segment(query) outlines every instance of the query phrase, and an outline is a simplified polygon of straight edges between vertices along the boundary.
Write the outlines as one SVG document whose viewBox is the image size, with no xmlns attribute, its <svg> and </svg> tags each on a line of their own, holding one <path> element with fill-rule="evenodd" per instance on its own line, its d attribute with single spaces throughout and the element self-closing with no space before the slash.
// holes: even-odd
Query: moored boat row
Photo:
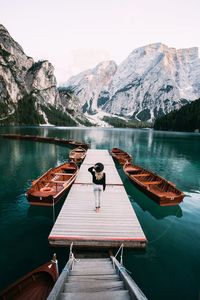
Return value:
<svg viewBox="0 0 200 300">
<path fill-rule="evenodd" d="M 61 144 L 78 147 L 79 146 L 87 150 L 89 148 L 89 144 L 83 142 L 72 140 L 63 139 L 59 138 L 39 136 L 28 135 L 14 134 L 1 134 L 0 136 L 4 138 L 13 139 L 31 140 L 34 141 L 41 142 L 56 143 Z"/>
</svg>

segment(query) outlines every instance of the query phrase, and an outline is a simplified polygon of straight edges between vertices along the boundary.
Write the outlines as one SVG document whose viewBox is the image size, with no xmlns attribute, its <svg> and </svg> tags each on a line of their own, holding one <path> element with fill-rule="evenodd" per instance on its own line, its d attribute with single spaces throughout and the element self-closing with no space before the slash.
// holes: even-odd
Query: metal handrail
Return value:
<svg viewBox="0 0 200 300">
<path fill-rule="evenodd" d="M 121 249 L 120 259 L 120 263 L 123 267 L 123 249 L 124 247 L 123 242 L 115 255 L 115 258 L 117 258 L 117 256 L 120 252 Z"/>
<path fill-rule="evenodd" d="M 125 287 L 129 290 L 131 298 L 131 299 L 138 300 L 147 300 L 146 296 L 143 293 L 132 278 L 128 273 L 132 274 L 124 267 L 123 262 L 123 256 L 124 244 L 122 243 L 120 247 L 114 256 L 111 255 L 110 257 L 112 261 L 114 269 L 115 269 L 120 277 L 124 283 Z M 120 253 L 120 261 L 117 260 L 117 257 Z"/>
<path fill-rule="evenodd" d="M 70 246 L 70 250 L 69 257 L 68 261 L 61 273 L 54 286 L 52 290 L 47 299 L 48 300 L 55 300 L 59 299 L 60 295 L 60 294 L 62 291 L 67 278 L 68 277 L 71 270 L 73 270 L 74 264 L 74 263 L 76 260 L 72 251 L 73 245 L 73 241 Z"/>
<path fill-rule="evenodd" d="M 116 270 L 122 281 L 123 281 L 126 288 L 129 292 L 132 300 L 147 300 L 146 296 L 144 294 L 132 278 L 127 272 L 125 268 L 126 267 L 123 267 L 116 258 L 117 257 L 111 256 L 111 259 Z"/>
</svg>

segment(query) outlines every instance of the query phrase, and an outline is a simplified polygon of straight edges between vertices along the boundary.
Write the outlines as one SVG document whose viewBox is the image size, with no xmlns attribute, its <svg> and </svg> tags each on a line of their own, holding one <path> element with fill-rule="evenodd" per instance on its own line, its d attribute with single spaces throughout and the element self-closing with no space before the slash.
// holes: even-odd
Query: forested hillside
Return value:
<svg viewBox="0 0 200 300">
<path fill-rule="evenodd" d="M 200 99 L 196 100 L 191 103 L 186 105 L 179 110 L 178 111 L 174 111 L 160 118 L 156 119 L 154 125 L 154 129 L 161 130 L 183 131 L 190 131 L 188 132 L 196 131 L 200 131 Z"/>
</svg>

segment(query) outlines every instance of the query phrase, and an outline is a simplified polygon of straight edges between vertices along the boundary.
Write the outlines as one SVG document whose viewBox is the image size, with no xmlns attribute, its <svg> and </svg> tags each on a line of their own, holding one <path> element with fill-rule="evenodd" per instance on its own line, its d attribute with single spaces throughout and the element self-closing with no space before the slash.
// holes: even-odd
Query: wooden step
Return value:
<svg viewBox="0 0 200 300">
<path fill-rule="evenodd" d="M 112 268 L 113 270 L 113 263 L 112 265 L 111 261 L 105 261 L 107 262 L 95 260 L 94 261 L 90 260 L 92 261 L 86 261 L 80 260 L 79 262 L 79 260 L 75 263 L 74 268 L 74 270 L 86 268 L 89 269 L 96 268 L 94 269 L 98 268 L 96 269 L 102 268 L 100 269 L 107 268 L 105 269 Z"/>
<path fill-rule="evenodd" d="M 99 265 L 108 265 L 108 266 L 112 265 L 112 262 L 110 261 L 106 262 L 96 261 L 87 261 L 87 262 L 80 260 L 79 260 L 74 264 L 77 265 L 85 265 L 83 266 L 92 265 L 96 265 L 94 264 Z"/>
<path fill-rule="evenodd" d="M 64 292 L 70 293 L 81 292 L 92 292 L 111 291 L 122 290 L 124 289 L 124 285 L 122 281 L 104 281 L 98 282 L 100 281 L 94 281 L 91 285 L 91 281 L 87 282 L 77 282 L 65 283 L 64 290 Z"/>
<path fill-rule="evenodd" d="M 89 269 L 89 270 L 85 268 L 86 269 L 82 269 L 75 271 L 77 270 L 74 270 L 70 272 L 70 276 L 75 276 L 73 275 L 77 276 L 90 275 L 115 275 L 116 273 L 116 271 L 112 268 L 103 268 Z"/>
<path fill-rule="evenodd" d="M 85 264 L 90 263 L 96 263 L 107 264 L 111 263 L 111 260 L 96 259 L 86 260 L 88 259 L 78 259 L 77 263 L 81 263 Z"/>
<path fill-rule="evenodd" d="M 84 292 L 78 293 L 61 293 L 58 299 L 59 300 L 131 300 L 130 295 L 128 290 L 125 290 L 121 291 L 114 291 L 104 292 L 106 291 L 101 292 L 83 293 Z"/>
<path fill-rule="evenodd" d="M 85 265 L 83 266 L 92 265 L 96 265 L 94 264 L 99 265 L 108 265 L 108 266 L 112 265 L 112 262 L 111 261 L 107 262 L 102 262 L 96 261 L 92 262 L 94 261 L 88 262 L 90 261 L 85 262 L 81 260 L 79 260 L 74 264 L 77 265 Z"/>
<path fill-rule="evenodd" d="M 96 268 L 113 268 L 113 266 L 111 262 L 109 263 L 96 263 L 90 262 L 92 263 L 76 263 L 74 266 L 74 270 L 85 268 L 89 269 Z"/>
<path fill-rule="evenodd" d="M 93 281 L 99 281 L 97 282 L 106 281 L 104 280 L 109 281 L 120 281 L 120 277 L 117 275 L 88 275 L 90 276 L 84 275 L 86 276 L 70 276 L 68 277 L 66 282 L 82 282 L 86 281 L 87 282 L 91 282 L 91 285 Z"/>
<path fill-rule="evenodd" d="M 108 268 L 113 268 L 113 267 L 112 263 L 107 264 L 103 263 L 104 264 L 96 263 L 86 263 L 88 264 L 79 263 L 81 264 L 77 263 L 74 265 L 74 268 L 105 268 L 103 267 Z"/>
<path fill-rule="evenodd" d="M 88 266 L 82 266 L 78 265 L 80 266 L 75 266 L 73 269 L 73 271 L 78 271 L 85 270 L 85 269 L 89 271 L 96 270 L 96 269 L 100 269 L 105 270 L 105 272 L 114 270 L 113 266 L 112 265 L 110 266 L 104 266 L 98 265 L 100 266 L 96 265 L 98 266 L 91 265 L 93 266 L 86 265 Z"/>
<path fill-rule="evenodd" d="M 109 258 L 82 258 L 78 261 L 83 262 L 111 262 L 111 259 Z"/>
</svg>

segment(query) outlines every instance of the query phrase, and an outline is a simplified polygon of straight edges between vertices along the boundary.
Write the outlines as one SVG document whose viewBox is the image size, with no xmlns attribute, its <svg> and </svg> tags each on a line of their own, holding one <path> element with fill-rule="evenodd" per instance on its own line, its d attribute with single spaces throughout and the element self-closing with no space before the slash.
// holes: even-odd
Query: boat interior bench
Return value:
<svg viewBox="0 0 200 300">
<path fill-rule="evenodd" d="M 52 183 L 61 184 L 65 183 L 64 179 L 63 181 L 59 180 L 51 180 Z"/>
<path fill-rule="evenodd" d="M 145 181 L 141 183 L 144 183 L 142 184 L 149 185 L 156 185 L 161 183 L 161 181 Z"/>
<path fill-rule="evenodd" d="M 146 173 L 143 173 L 139 174 L 135 174 L 131 176 L 138 177 L 149 176 L 151 174 Z"/>
<path fill-rule="evenodd" d="M 59 176 L 72 175 L 72 173 L 54 173 L 54 174 Z"/>
<path fill-rule="evenodd" d="M 126 171 L 130 174 L 136 172 L 140 170 L 139 168 L 126 168 Z"/>
</svg>

